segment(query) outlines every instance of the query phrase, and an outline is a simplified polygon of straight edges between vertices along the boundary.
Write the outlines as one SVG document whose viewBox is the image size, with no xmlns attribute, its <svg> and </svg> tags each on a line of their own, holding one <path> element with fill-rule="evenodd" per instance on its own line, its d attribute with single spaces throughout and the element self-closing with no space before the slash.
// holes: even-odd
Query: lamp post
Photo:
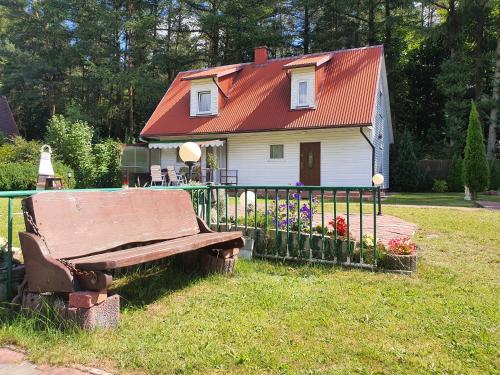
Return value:
<svg viewBox="0 0 500 375">
<path fill-rule="evenodd" d="M 384 181 L 384 177 L 382 174 L 378 173 L 372 177 L 372 181 L 375 186 L 377 187 L 378 203 L 378 215 L 382 215 L 381 198 L 381 191 L 380 187 L 383 183 Z"/>
<path fill-rule="evenodd" d="M 201 155 L 201 150 L 198 144 L 191 142 L 186 142 L 180 146 L 179 155 L 182 160 L 188 167 L 188 180 L 191 181 L 192 169 L 193 165 L 200 159 Z"/>
<path fill-rule="evenodd" d="M 72 176 L 72 172 L 68 172 L 67 174 L 68 180 L 68 188 L 71 188 L 71 179 L 73 175 Z"/>
</svg>

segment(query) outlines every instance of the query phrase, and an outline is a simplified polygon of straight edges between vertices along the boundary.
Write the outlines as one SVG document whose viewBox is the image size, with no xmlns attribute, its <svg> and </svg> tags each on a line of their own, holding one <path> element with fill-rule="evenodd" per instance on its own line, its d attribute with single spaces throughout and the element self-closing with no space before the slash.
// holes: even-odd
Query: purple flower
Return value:
<svg viewBox="0 0 500 375">
<path fill-rule="evenodd" d="M 300 182 L 296 182 L 295 185 L 296 186 L 304 186 L 304 183 L 303 183 L 299 181 Z"/>
</svg>

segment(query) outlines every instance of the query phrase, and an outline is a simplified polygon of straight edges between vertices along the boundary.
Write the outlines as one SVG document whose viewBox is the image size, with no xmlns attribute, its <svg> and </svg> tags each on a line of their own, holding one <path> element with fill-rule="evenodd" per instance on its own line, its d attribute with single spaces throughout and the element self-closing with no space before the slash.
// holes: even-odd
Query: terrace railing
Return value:
<svg viewBox="0 0 500 375">
<path fill-rule="evenodd" d="M 209 185 L 203 186 L 152 187 L 148 189 L 181 189 L 189 191 L 195 212 L 215 230 L 219 231 L 242 230 L 246 239 L 246 249 L 253 248 L 253 256 L 270 259 L 315 262 L 373 269 L 377 267 L 377 234 L 376 187 L 290 186 L 245 186 Z M 7 241 L 0 270 L 0 285 L 4 285 L 3 293 L 0 290 L 0 299 L 9 299 L 13 296 L 16 285 L 13 279 L 13 251 L 14 225 L 14 216 L 23 214 L 14 210 L 14 201 L 40 192 L 38 191 L 20 191 L 0 192 L 0 199 L 7 199 Z M 107 189 L 77 189 L 69 191 L 118 191 L 122 188 L 109 188 Z"/>
</svg>

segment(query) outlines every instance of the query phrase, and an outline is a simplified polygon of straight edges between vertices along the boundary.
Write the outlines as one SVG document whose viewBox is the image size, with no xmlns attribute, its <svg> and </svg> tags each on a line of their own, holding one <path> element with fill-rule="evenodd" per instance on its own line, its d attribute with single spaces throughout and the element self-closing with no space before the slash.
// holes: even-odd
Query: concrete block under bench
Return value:
<svg viewBox="0 0 500 375">
<path fill-rule="evenodd" d="M 71 302 L 65 300 L 58 294 L 25 292 L 22 302 L 22 306 L 27 313 L 31 314 L 50 310 L 56 314 L 64 321 L 75 324 L 81 328 L 87 330 L 92 330 L 100 328 L 118 328 L 120 319 L 120 297 L 116 294 L 108 297 L 102 293 L 93 292 L 97 294 L 92 296 L 92 292 L 76 292 Z M 76 304 L 87 304 L 90 300 L 96 302 L 89 307 L 77 307 L 71 306 L 71 303 Z"/>
</svg>

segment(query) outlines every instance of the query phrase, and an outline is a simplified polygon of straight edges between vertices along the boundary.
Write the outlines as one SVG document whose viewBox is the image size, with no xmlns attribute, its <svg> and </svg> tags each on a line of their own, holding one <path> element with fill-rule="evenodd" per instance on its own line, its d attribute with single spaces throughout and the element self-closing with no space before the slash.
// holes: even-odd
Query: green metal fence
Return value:
<svg viewBox="0 0 500 375">
<path fill-rule="evenodd" d="M 148 189 L 180 189 L 189 191 L 195 212 L 215 230 L 220 231 L 240 230 L 244 233 L 246 241 L 246 249 L 252 249 L 255 257 L 337 264 L 354 267 L 371 268 L 377 267 L 377 234 L 376 187 L 290 186 L 241 186 L 205 185 L 203 186 L 152 187 Z M 13 191 L 0 193 L 0 199 L 7 198 L 7 243 L 0 272 L 0 283 L 5 286 L 7 300 L 11 297 L 15 288 L 12 275 L 13 265 L 13 237 L 18 234 L 13 232 L 13 216 L 21 212 L 14 213 L 14 200 L 29 196 L 41 191 Z M 118 191 L 122 188 L 109 188 L 107 189 L 78 189 L 62 191 Z M 366 228 L 367 221 L 371 223 L 370 234 Z M 353 214 L 359 215 L 358 222 L 353 222 L 354 218 Z M 367 234 L 371 236 L 364 241 Z"/>
<path fill-rule="evenodd" d="M 377 265 L 377 240 L 376 187 L 290 186 L 224 186 L 214 185 L 210 187 L 210 192 L 206 206 L 211 208 L 207 213 L 206 221 L 210 223 L 213 229 L 220 231 L 242 230 L 248 242 L 253 243 L 253 256 L 286 260 L 295 260 L 337 264 L 348 266 L 374 269 Z M 337 221 L 338 217 L 343 223 L 344 230 Z M 365 228 L 369 220 L 370 229 Z"/>
</svg>

